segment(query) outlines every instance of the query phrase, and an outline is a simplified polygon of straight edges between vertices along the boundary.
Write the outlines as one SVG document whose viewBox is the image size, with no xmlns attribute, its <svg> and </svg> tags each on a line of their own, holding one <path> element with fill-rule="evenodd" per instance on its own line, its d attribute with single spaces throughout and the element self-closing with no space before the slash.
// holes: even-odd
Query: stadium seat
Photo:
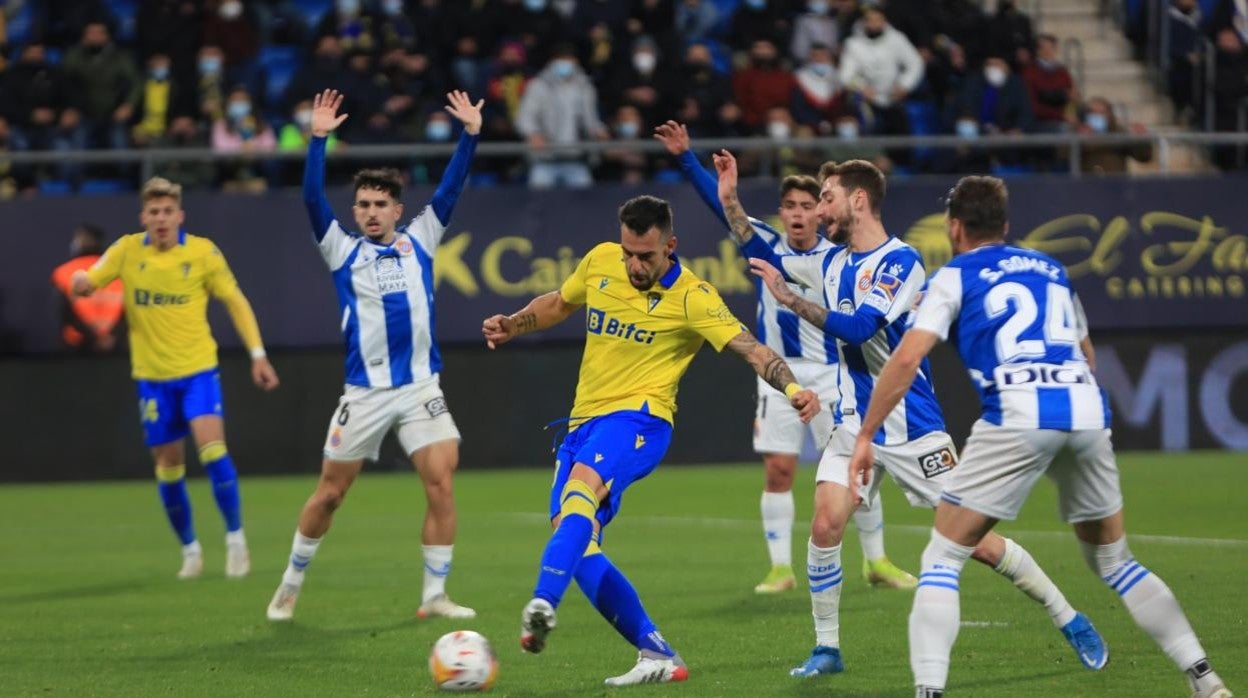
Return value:
<svg viewBox="0 0 1248 698">
<path fill-rule="evenodd" d="M 266 46 L 261 49 L 258 59 L 260 68 L 266 82 L 265 89 L 265 102 L 271 108 L 276 108 L 281 102 L 284 92 L 300 66 L 300 48 L 288 46 Z M 281 117 L 289 117 L 284 113 Z"/>
<path fill-rule="evenodd" d="M 38 187 L 39 194 L 45 196 L 64 196 L 71 195 L 75 192 L 71 181 L 56 179 L 54 180 L 43 180 L 39 182 Z"/>
<path fill-rule="evenodd" d="M 137 22 L 138 0 L 106 0 L 105 3 L 116 22 L 115 38 L 120 44 L 132 44 L 137 36 Z"/>
<path fill-rule="evenodd" d="M 308 26 L 309 30 L 314 30 L 326 13 L 330 11 L 333 6 L 333 0 L 293 0 L 293 4 L 299 13 L 304 19 Z"/>
<path fill-rule="evenodd" d="M 78 194 L 83 195 L 104 195 L 122 193 L 130 191 L 133 189 L 130 183 L 122 179 L 86 179 L 79 185 Z"/>
<path fill-rule="evenodd" d="M 719 15 L 713 35 L 722 37 L 727 35 L 731 29 L 732 19 L 742 0 L 712 0 L 718 11 Z"/>
</svg>

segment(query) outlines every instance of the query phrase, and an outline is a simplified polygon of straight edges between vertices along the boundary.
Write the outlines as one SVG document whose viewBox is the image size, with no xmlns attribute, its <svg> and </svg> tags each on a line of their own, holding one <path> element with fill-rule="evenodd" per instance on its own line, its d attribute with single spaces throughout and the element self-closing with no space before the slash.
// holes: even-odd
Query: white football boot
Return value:
<svg viewBox="0 0 1248 698">
<path fill-rule="evenodd" d="M 459 619 L 471 619 L 477 617 L 474 609 L 459 605 L 449 599 L 446 594 L 438 594 L 422 604 L 416 612 L 417 618 L 441 617 Z"/>
<path fill-rule="evenodd" d="M 534 598 L 524 608 L 522 614 L 522 629 L 520 640 L 522 648 L 527 652 L 535 654 L 540 653 L 544 648 L 547 635 L 557 625 L 555 609 L 548 601 L 540 598 Z"/>
<path fill-rule="evenodd" d="M 197 540 L 189 544 L 184 545 L 182 551 L 183 559 L 181 567 L 176 577 L 181 580 L 185 580 L 197 578 L 202 574 L 203 568 L 203 558 L 202 549 Z"/>
<path fill-rule="evenodd" d="M 231 579 L 236 579 L 244 577 L 248 575 L 250 570 L 250 560 L 248 546 L 244 543 L 240 544 L 231 544 L 227 545 L 226 565 L 225 576 Z"/>
<path fill-rule="evenodd" d="M 605 684 L 611 686 L 626 686 L 655 683 L 680 682 L 687 680 L 688 676 L 688 669 L 678 655 L 671 657 L 665 657 L 648 652 L 640 652 L 635 666 L 623 675 L 607 678 Z"/>
<path fill-rule="evenodd" d="M 267 609 L 266 615 L 269 621 L 280 622 L 291 621 L 300 590 L 299 586 L 283 582 L 278 587 Z"/>
</svg>

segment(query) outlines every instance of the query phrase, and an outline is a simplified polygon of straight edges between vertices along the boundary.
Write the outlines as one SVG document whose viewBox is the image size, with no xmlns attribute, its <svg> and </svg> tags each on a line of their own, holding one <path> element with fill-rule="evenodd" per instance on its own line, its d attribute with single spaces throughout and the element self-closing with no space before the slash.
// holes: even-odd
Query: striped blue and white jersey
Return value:
<svg viewBox="0 0 1248 698">
<path fill-rule="evenodd" d="M 1066 431 L 1107 428 L 1110 424 L 1110 411 L 1103 392 L 1097 384 L 1079 344 L 1087 336 L 1086 319 L 1063 266 L 1051 257 L 1036 251 L 1001 244 L 985 246 L 957 256 L 933 276 L 912 325 L 947 339 L 956 347 L 981 397 L 984 420 L 994 425 L 1019 429 L 1050 429 Z"/>
<path fill-rule="evenodd" d="M 836 339 L 824 334 L 823 329 L 807 322 L 792 311 L 776 302 L 776 298 L 759 277 L 753 276 L 758 301 L 758 309 L 755 316 L 754 335 L 770 349 L 791 362 L 808 361 L 824 365 L 835 364 L 837 359 Z M 692 151 L 687 150 L 680 155 L 680 169 L 706 205 L 726 228 L 731 228 L 724 213 L 724 206 L 719 201 L 719 183 L 714 173 L 704 168 Z M 808 250 L 799 250 L 789 247 L 788 239 L 784 234 L 756 218 L 750 218 L 750 224 L 754 229 L 754 234 L 766 242 L 777 255 L 818 255 L 836 246 L 820 235 L 818 244 Z M 789 283 L 795 293 L 814 303 L 823 303 L 823 290 Z"/>
<path fill-rule="evenodd" d="M 823 305 L 830 310 L 823 330 L 838 339 L 840 401 L 835 412 L 836 422 L 855 434 L 858 430 L 880 372 L 905 333 L 909 316 L 925 287 L 925 273 L 921 258 L 915 249 L 893 237 L 874 250 L 858 253 L 840 245 L 819 255 L 807 256 L 776 256 L 762 240 L 754 237 L 745 245 L 744 251 L 751 256 L 764 258 L 783 271 L 787 279 L 811 287 L 820 288 L 824 294 Z M 943 415 L 933 390 L 928 363 L 925 359 L 913 384 L 901 402 L 888 416 L 872 442 L 882 445 L 896 445 L 915 440 L 929 433 L 944 431 Z"/>
<path fill-rule="evenodd" d="M 478 138 L 464 133 L 432 199 L 405 227 L 400 227 L 391 243 L 384 246 L 345 228 L 335 218 L 323 191 L 326 138 L 313 138 L 310 143 L 303 185 L 304 198 L 317 246 L 332 275 L 338 297 L 340 325 L 346 350 L 345 378 L 348 385 L 376 388 L 394 388 L 431 378 L 440 372 L 442 364 L 434 335 L 435 320 L 433 276 L 433 259 L 465 180 Z"/>
</svg>

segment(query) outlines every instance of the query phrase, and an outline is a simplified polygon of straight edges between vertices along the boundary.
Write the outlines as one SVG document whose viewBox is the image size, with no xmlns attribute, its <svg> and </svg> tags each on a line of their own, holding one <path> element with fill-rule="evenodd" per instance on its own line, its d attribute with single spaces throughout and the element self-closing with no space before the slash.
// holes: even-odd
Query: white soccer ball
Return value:
<svg viewBox="0 0 1248 698">
<path fill-rule="evenodd" d="M 477 632 L 466 630 L 460 630 L 443 635 L 434 645 L 429 657 L 429 670 L 438 689 L 450 691 L 483 691 L 490 688 L 497 676 L 498 662 L 486 638 Z"/>
</svg>

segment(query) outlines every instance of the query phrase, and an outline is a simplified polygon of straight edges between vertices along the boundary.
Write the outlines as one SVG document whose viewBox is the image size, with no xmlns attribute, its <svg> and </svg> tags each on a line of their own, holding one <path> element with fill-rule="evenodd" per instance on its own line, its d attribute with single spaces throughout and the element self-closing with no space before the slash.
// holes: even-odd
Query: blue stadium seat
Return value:
<svg viewBox="0 0 1248 698">
<path fill-rule="evenodd" d="M 138 0 L 105 0 L 106 5 L 116 21 L 116 28 L 115 39 L 121 44 L 132 44 L 137 35 L 137 22 Z"/>
<path fill-rule="evenodd" d="M 911 135 L 935 135 L 941 132 L 940 118 L 934 102 L 923 100 L 909 100 L 905 102 Z M 922 167 L 929 163 L 934 155 L 932 148 L 924 147 L 915 147 L 912 153 L 915 166 Z"/>
<path fill-rule="evenodd" d="M 260 52 L 258 58 L 259 67 L 265 78 L 265 101 L 270 108 L 276 108 L 280 103 L 286 89 L 299 68 L 301 61 L 300 55 L 301 49 L 296 46 L 264 46 Z"/>
<path fill-rule="evenodd" d="M 291 0 L 294 6 L 303 17 L 306 22 L 309 29 L 312 30 L 318 25 L 324 15 L 330 11 L 333 6 L 333 0 Z"/>
<path fill-rule="evenodd" d="M 86 179 L 80 184 L 78 192 L 81 195 L 104 195 L 122 193 L 130 191 L 133 189 L 130 183 L 125 180 L 119 179 Z"/>
<path fill-rule="evenodd" d="M 7 18 L 6 32 L 9 45 L 15 49 L 24 44 L 31 38 L 30 34 L 34 21 L 32 3 L 25 2 L 19 4 L 14 15 Z"/>
<path fill-rule="evenodd" d="M 1220 0 L 1200 0 L 1199 4 L 1203 17 L 1207 18 L 1211 16 L 1218 4 Z"/>
<path fill-rule="evenodd" d="M 41 180 L 38 185 L 39 194 L 43 196 L 65 196 L 73 194 L 73 185 L 69 180 Z"/>
<path fill-rule="evenodd" d="M 45 47 L 45 56 L 49 65 L 59 65 L 63 57 L 63 53 L 62 49 L 53 47 Z"/>
</svg>

